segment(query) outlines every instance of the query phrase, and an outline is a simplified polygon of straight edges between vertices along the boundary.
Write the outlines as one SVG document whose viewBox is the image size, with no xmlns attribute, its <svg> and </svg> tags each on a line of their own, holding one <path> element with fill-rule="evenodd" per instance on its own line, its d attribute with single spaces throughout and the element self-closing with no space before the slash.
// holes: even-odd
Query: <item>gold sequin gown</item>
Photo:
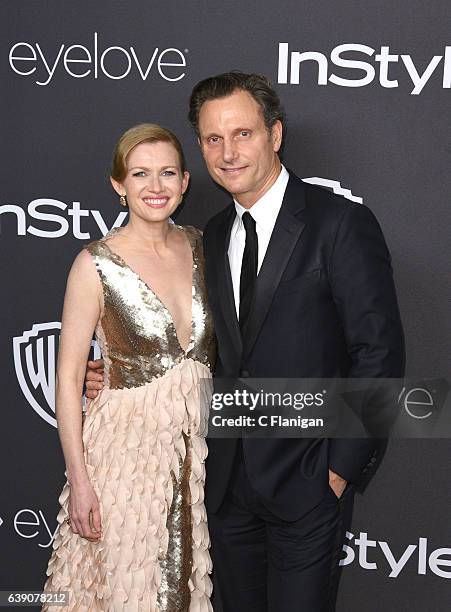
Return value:
<svg viewBox="0 0 451 612">
<path fill-rule="evenodd" d="M 61 509 L 57 518 L 59 526 L 48 567 L 45 591 L 69 591 L 70 601 L 65 610 L 123 612 L 202 612 L 211 610 L 211 564 L 204 496 L 206 444 L 204 436 L 208 419 L 208 391 L 199 381 L 210 377 L 215 347 L 211 314 L 208 310 L 203 271 L 202 238 L 196 228 L 179 226 L 191 244 L 193 259 L 192 305 L 192 330 L 190 343 L 185 353 L 180 345 L 170 313 L 152 290 L 108 245 L 108 239 L 114 232 L 87 246 L 96 266 L 103 287 L 104 309 L 95 333 L 105 361 L 105 388 L 89 406 L 83 425 L 83 438 L 86 466 L 100 503 L 103 535 L 100 542 L 92 543 L 73 533 L 67 523 L 69 487 L 66 482 L 60 497 Z"/>
</svg>

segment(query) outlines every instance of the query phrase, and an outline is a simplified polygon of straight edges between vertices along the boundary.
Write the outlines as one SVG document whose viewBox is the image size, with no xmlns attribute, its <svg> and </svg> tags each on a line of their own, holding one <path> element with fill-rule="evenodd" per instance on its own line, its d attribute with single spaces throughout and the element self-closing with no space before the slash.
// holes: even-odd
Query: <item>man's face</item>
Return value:
<svg viewBox="0 0 451 612">
<path fill-rule="evenodd" d="M 199 112 L 199 144 L 210 175 L 215 181 L 233 195 L 238 202 L 247 208 L 251 206 L 269 189 L 276 179 L 280 170 L 280 163 L 277 152 L 280 148 L 283 128 L 278 120 L 269 133 L 266 127 L 260 107 L 250 94 L 244 91 L 238 90 L 229 96 L 205 102 Z"/>
</svg>

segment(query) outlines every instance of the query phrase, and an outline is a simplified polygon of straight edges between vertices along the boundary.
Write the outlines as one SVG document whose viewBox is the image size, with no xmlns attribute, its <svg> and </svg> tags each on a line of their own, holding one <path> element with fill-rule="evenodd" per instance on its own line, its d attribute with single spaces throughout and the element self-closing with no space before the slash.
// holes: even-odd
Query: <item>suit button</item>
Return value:
<svg viewBox="0 0 451 612">
<path fill-rule="evenodd" d="M 242 378 L 246 378 L 250 377 L 250 375 L 249 371 L 245 370 L 241 370 L 240 373 L 240 377 Z"/>
<path fill-rule="evenodd" d="M 374 457 L 370 459 L 371 463 L 371 464 L 375 464 L 377 460 L 376 457 Z"/>
</svg>

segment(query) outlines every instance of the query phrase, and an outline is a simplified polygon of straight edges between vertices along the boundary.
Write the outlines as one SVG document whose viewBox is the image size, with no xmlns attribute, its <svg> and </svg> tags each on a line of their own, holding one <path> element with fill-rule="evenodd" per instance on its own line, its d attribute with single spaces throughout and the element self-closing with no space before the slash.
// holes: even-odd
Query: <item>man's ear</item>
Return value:
<svg viewBox="0 0 451 612">
<path fill-rule="evenodd" d="M 112 185 L 113 188 L 119 196 L 127 195 L 126 194 L 125 189 L 122 184 L 110 176 L 110 181 Z"/>
<path fill-rule="evenodd" d="M 282 124 L 280 120 L 276 120 L 274 124 L 271 129 L 271 137 L 273 144 L 273 148 L 275 152 L 278 152 L 281 147 L 282 143 L 282 139 L 283 129 Z"/>
</svg>

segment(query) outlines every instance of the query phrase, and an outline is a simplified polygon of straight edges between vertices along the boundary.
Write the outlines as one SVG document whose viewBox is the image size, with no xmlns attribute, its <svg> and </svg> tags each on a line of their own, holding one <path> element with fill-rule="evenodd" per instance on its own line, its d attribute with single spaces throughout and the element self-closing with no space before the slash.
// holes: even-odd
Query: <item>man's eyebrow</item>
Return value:
<svg viewBox="0 0 451 612">
<path fill-rule="evenodd" d="M 202 137 L 206 138 L 215 137 L 221 137 L 215 132 L 211 132 L 206 134 Z"/>
<path fill-rule="evenodd" d="M 253 131 L 253 128 L 241 126 L 234 129 L 233 129 L 232 133 L 236 134 L 242 131 L 246 131 L 251 132 Z M 205 138 L 216 137 L 220 138 L 223 137 L 215 132 L 211 132 L 206 134 L 202 137 Z"/>
</svg>

